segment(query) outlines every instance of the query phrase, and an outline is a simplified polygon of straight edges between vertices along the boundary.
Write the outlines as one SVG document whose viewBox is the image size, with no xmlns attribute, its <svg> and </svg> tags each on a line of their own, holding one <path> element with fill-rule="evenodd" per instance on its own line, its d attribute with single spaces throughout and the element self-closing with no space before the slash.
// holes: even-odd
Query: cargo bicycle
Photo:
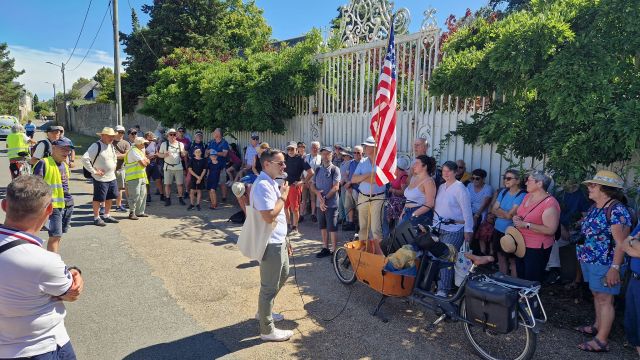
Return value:
<svg viewBox="0 0 640 360">
<path fill-rule="evenodd" d="M 439 241 L 439 230 L 433 227 L 414 227 L 409 224 L 399 225 L 389 248 L 397 249 L 406 244 L 419 244 L 423 254 L 416 263 L 416 276 L 390 271 L 385 256 L 372 253 L 368 241 L 358 240 L 347 243 L 335 251 L 333 261 L 334 270 L 340 282 L 346 285 L 352 285 L 358 280 L 383 295 L 372 314 L 376 315 L 387 297 L 404 297 L 412 304 L 418 304 L 434 312 L 438 317 L 432 327 L 446 320 L 461 323 L 466 337 L 473 349 L 481 358 L 491 360 L 524 360 L 532 358 L 536 350 L 537 338 L 541 325 L 547 321 L 547 316 L 539 296 L 540 283 L 519 279 L 499 273 L 489 274 L 482 271 L 477 260 L 473 262 L 468 273 L 452 297 L 437 296 L 433 291 L 441 268 L 453 266 L 451 248 Z"/>
</svg>

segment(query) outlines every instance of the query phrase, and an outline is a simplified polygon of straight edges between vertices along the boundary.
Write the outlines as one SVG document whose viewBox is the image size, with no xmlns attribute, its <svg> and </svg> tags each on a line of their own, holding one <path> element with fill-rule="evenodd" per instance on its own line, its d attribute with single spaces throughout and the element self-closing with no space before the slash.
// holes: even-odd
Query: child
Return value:
<svg viewBox="0 0 640 360">
<path fill-rule="evenodd" d="M 220 174 L 222 170 L 222 164 L 218 161 L 217 156 L 217 152 L 213 148 L 210 152 L 209 160 L 207 165 L 208 169 L 207 186 L 208 191 L 209 189 L 210 205 L 209 209 L 217 209 L 217 202 L 216 191 L 218 187 L 220 178 Z"/>
<path fill-rule="evenodd" d="M 206 187 L 205 179 L 208 171 L 206 159 L 202 158 L 202 151 L 199 147 L 194 150 L 194 157 L 189 160 L 188 171 L 192 178 L 190 184 L 190 204 L 187 210 L 191 210 L 195 207 L 199 211 L 201 210 L 200 203 L 201 203 L 202 191 Z"/>
</svg>

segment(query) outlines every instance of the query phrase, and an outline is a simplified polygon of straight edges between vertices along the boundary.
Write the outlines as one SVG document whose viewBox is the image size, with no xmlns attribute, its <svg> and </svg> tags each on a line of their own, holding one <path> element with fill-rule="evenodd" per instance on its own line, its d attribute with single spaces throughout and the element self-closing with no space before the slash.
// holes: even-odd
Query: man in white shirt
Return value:
<svg viewBox="0 0 640 360">
<path fill-rule="evenodd" d="M 284 208 L 289 192 L 289 186 L 286 180 L 280 188 L 275 179 L 283 175 L 286 167 L 284 155 L 280 150 L 268 149 L 263 152 L 260 159 L 263 170 L 253 184 L 251 205 L 259 211 L 262 219 L 269 224 L 276 223 L 260 263 L 261 286 L 259 295 L 258 310 L 256 317 L 260 323 L 260 335 L 263 341 L 286 341 L 294 334 L 289 330 L 276 329 L 273 322 L 285 319 L 282 315 L 272 313 L 274 299 L 286 281 L 289 271 L 288 247 L 286 243 L 287 225 Z"/>
<path fill-rule="evenodd" d="M 116 133 L 111 127 L 105 127 L 98 135 L 101 139 L 90 146 L 82 157 L 83 166 L 93 176 L 93 200 L 92 204 L 94 219 L 94 225 L 103 227 L 108 223 L 118 223 L 119 221 L 110 216 L 110 212 L 113 200 L 117 198 L 118 187 L 115 174 L 117 163 L 117 156 L 112 143 L 115 137 Z M 102 201 L 105 205 L 104 212 L 104 219 L 101 219 L 99 212 Z"/>
<path fill-rule="evenodd" d="M 64 324 L 66 310 L 63 301 L 76 301 L 83 289 L 83 281 L 80 270 L 74 267 L 66 267 L 59 254 L 48 251 L 42 248 L 44 241 L 35 235 L 47 221 L 52 211 L 52 193 L 49 186 L 42 178 L 34 176 L 20 176 L 8 185 L 5 198 L 2 202 L 2 209 L 7 213 L 4 225 L 0 226 L 0 275 L 0 317 L 0 358 L 5 359 L 21 358 L 75 360 L 75 354 Z"/>
<path fill-rule="evenodd" d="M 257 155 L 257 148 L 260 143 L 259 139 L 259 135 L 256 133 L 252 133 L 250 142 L 247 146 L 244 153 L 242 169 L 238 173 L 235 178 L 235 181 L 238 182 L 244 176 L 252 173 L 252 169 Z"/>
<path fill-rule="evenodd" d="M 182 157 L 188 156 L 186 150 L 185 152 L 184 144 L 177 140 L 177 131 L 172 128 L 167 133 L 167 140 L 163 142 L 160 146 L 157 156 L 164 159 L 165 206 L 171 206 L 171 186 L 175 180 L 177 186 L 178 200 L 181 205 L 186 205 L 183 199 L 184 183 L 184 169 L 182 165 Z"/>
<path fill-rule="evenodd" d="M 64 128 L 61 126 L 53 125 L 55 126 L 49 126 L 46 132 L 47 134 L 47 138 L 38 142 L 31 158 L 30 163 L 33 167 L 39 160 L 43 159 L 51 155 L 52 147 L 50 143 L 59 139 Z"/>
</svg>

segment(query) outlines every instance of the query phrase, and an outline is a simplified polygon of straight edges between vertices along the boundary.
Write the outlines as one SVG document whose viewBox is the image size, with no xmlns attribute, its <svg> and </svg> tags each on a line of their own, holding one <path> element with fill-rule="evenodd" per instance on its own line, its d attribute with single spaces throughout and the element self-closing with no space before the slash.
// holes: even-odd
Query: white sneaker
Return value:
<svg viewBox="0 0 640 360">
<path fill-rule="evenodd" d="M 284 315 L 277 313 L 272 313 L 272 318 L 274 322 L 279 322 L 284 320 Z M 258 320 L 259 320 L 259 315 L 257 312 L 255 315 L 255 319 Z"/>
<path fill-rule="evenodd" d="M 293 331 L 289 330 L 283 330 L 275 328 L 274 329 L 270 334 L 264 335 L 261 334 L 260 337 L 263 341 L 285 341 L 289 339 L 293 334 Z"/>
<path fill-rule="evenodd" d="M 436 296 L 447 298 L 448 297 L 448 293 L 447 292 L 442 290 L 438 290 L 436 294 Z"/>
</svg>

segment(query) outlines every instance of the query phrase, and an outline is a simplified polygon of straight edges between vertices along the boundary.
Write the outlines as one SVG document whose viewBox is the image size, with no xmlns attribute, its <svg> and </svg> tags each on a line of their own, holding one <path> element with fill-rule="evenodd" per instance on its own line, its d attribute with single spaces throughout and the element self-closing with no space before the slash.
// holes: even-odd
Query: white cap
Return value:
<svg viewBox="0 0 640 360">
<path fill-rule="evenodd" d="M 166 133 L 168 134 L 173 133 L 177 133 L 176 129 L 174 128 L 170 128 Z"/>
<path fill-rule="evenodd" d="M 115 127 L 115 131 L 125 131 L 127 130 L 123 127 L 125 126 L 119 125 L 118 125 Z"/>
</svg>

